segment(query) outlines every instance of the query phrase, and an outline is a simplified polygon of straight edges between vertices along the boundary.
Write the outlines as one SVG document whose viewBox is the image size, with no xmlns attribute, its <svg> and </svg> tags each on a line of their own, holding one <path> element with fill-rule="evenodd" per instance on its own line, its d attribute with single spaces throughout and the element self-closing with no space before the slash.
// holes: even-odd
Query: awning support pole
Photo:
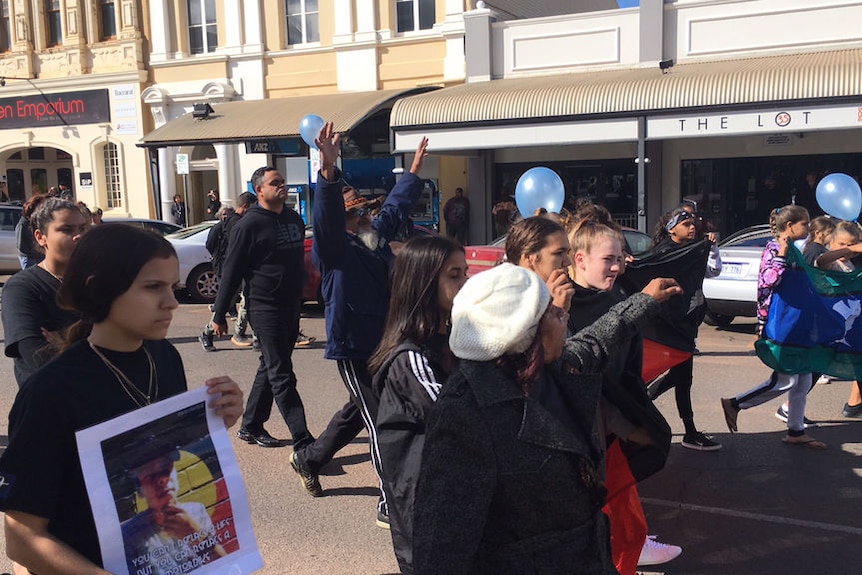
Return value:
<svg viewBox="0 0 862 575">
<path fill-rule="evenodd" d="M 647 211 L 647 201 L 646 190 L 647 186 L 646 171 L 647 164 L 649 160 L 646 156 L 646 145 L 645 141 L 646 133 L 646 119 L 644 116 L 638 117 L 638 130 L 637 157 L 635 161 L 637 165 L 637 188 L 638 192 L 637 196 L 638 204 L 637 212 L 638 230 L 647 234 L 647 222 L 646 217 Z"/>
</svg>

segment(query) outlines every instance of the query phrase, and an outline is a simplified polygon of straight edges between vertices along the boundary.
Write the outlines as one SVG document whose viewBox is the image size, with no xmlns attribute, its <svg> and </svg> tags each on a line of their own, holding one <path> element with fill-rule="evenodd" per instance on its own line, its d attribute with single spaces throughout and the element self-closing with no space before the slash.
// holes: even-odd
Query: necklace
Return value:
<svg viewBox="0 0 862 575">
<path fill-rule="evenodd" d="M 129 397 L 139 408 L 151 404 L 158 391 L 158 377 L 155 368 L 153 359 L 146 347 L 142 347 L 148 360 L 149 370 L 149 379 L 147 393 L 142 392 L 129 378 L 100 351 L 92 342 L 88 340 L 89 346 L 105 365 L 115 376 L 123 389 Z"/>
<path fill-rule="evenodd" d="M 62 283 L 63 280 L 61 276 L 59 276 L 51 271 L 44 265 L 44 261 L 38 264 L 38 268 L 39 267 L 48 273 L 55 278 L 58 282 Z"/>
</svg>

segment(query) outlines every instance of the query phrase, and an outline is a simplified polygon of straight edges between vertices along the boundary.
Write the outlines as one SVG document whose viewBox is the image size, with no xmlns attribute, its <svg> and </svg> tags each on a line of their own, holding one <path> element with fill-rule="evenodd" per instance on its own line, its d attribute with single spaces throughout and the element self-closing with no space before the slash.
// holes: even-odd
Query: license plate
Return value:
<svg viewBox="0 0 862 575">
<path fill-rule="evenodd" d="M 722 268 L 721 275 L 735 276 L 742 275 L 743 268 L 744 264 L 740 263 L 723 263 Z"/>
</svg>

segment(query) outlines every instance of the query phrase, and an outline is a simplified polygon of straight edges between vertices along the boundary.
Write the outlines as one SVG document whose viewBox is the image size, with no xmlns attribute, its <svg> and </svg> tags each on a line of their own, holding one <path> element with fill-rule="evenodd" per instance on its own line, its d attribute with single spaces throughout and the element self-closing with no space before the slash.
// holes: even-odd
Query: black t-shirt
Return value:
<svg viewBox="0 0 862 575">
<path fill-rule="evenodd" d="M 75 432 L 118 416 L 138 408 L 113 374 L 85 341 L 81 341 L 47 364 L 32 377 L 16 398 L 9 416 L 9 445 L 0 459 L 0 511 L 16 510 L 49 519 L 49 532 L 100 566 L 101 556 L 97 534 L 79 460 Z M 152 357 L 158 378 L 157 401 L 187 390 L 182 362 L 177 350 L 166 340 L 144 342 Z M 149 379 L 149 363 L 142 348 L 128 354 L 100 349 L 104 355 L 144 391 Z"/>
<path fill-rule="evenodd" d="M 813 241 L 806 242 L 806 244 L 802 253 L 804 259 L 808 265 L 815 266 L 817 259 L 829 250 L 823 245 Z"/>
<path fill-rule="evenodd" d="M 2 289 L 2 320 L 5 337 L 5 355 L 14 358 L 14 373 L 19 386 L 34 372 L 52 356 L 41 332 L 42 328 L 51 331 L 59 331 L 68 327 L 79 319 L 79 314 L 61 309 L 56 302 L 56 295 L 61 283 L 51 274 L 39 266 L 34 266 L 18 273 L 11 277 Z"/>
</svg>

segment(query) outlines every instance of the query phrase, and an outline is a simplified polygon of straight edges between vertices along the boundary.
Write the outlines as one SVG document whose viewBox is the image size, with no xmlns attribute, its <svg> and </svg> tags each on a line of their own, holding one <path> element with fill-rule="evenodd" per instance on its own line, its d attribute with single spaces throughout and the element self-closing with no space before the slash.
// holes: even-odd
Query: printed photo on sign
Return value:
<svg viewBox="0 0 862 575">
<path fill-rule="evenodd" d="M 223 572 L 248 573 L 262 566 L 251 526 L 246 495 L 223 421 L 206 408 L 206 394 L 202 387 L 77 433 L 82 464 L 99 536 L 104 566 L 109 572 L 136 575 L 173 575 Z"/>
</svg>

